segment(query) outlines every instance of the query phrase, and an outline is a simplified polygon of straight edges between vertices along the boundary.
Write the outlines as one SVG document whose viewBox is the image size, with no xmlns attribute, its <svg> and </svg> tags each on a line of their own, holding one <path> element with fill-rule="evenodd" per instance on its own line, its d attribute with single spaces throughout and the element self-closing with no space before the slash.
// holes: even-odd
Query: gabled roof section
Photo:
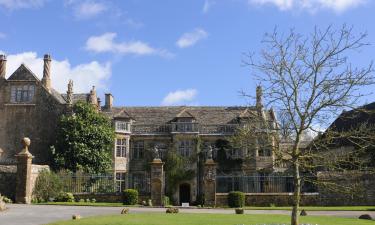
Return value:
<svg viewBox="0 0 375 225">
<path fill-rule="evenodd" d="M 186 108 L 184 109 L 180 112 L 177 114 L 175 118 L 195 118 Z"/>
<path fill-rule="evenodd" d="M 119 112 L 117 113 L 112 117 L 117 118 L 122 118 L 129 119 L 133 118 L 124 110 L 126 109 L 123 109 Z"/>
<path fill-rule="evenodd" d="M 18 68 L 8 79 L 8 81 L 39 81 L 39 79 L 37 77 L 26 65 L 22 64 L 18 67 Z"/>
<path fill-rule="evenodd" d="M 247 108 L 241 112 L 238 117 L 241 118 L 251 118 L 257 116 L 256 113 L 248 108 Z"/>
</svg>

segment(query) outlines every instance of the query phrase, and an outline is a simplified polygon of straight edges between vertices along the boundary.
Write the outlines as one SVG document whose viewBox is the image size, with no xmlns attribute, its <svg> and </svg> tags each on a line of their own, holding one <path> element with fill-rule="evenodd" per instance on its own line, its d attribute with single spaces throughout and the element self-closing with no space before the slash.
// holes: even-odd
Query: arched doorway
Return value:
<svg viewBox="0 0 375 225">
<path fill-rule="evenodd" d="M 190 185 L 185 183 L 179 186 L 179 196 L 180 204 L 185 203 L 190 203 Z"/>
</svg>

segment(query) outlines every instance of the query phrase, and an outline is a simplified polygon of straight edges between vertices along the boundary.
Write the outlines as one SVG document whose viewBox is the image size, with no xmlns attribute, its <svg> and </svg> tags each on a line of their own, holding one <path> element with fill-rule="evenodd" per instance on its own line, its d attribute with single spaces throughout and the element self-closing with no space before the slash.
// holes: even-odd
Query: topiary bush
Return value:
<svg viewBox="0 0 375 225">
<path fill-rule="evenodd" d="M 228 203 L 229 207 L 234 208 L 242 207 L 245 206 L 245 194 L 243 192 L 235 191 L 231 191 L 233 192 L 229 192 L 228 197 Z"/>
<path fill-rule="evenodd" d="M 134 205 L 138 203 L 138 191 L 134 189 L 126 189 L 125 191 L 124 189 L 123 196 L 123 204 L 126 205 Z"/>
</svg>

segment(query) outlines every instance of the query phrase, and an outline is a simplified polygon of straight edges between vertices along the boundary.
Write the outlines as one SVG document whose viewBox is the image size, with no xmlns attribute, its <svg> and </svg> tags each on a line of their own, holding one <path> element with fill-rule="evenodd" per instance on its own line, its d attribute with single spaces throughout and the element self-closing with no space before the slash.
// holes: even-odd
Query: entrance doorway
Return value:
<svg viewBox="0 0 375 225">
<path fill-rule="evenodd" d="M 179 196 L 180 204 L 185 203 L 190 203 L 190 185 L 185 183 L 186 184 L 181 184 L 179 187 Z"/>
</svg>

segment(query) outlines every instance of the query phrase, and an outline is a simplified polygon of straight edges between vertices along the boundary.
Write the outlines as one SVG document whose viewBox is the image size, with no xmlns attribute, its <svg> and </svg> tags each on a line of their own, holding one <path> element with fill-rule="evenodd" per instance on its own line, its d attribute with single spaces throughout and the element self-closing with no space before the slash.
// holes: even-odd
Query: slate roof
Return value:
<svg viewBox="0 0 375 225">
<path fill-rule="evenodd" d="M 26 65 L 22 64 L 17 68 L 17 70 L 6 80 L 13 81 L 39 81 L 39 79 L 37 77 Z"/>
<path fill-rule="evenodd" d="M 375 102 L 368 104 L 352 110 L 344 112 L 332 123 L 328 129 L 336 131 L 346 131 L 352 128 L 355 128 L 364 123 L 368 125 L 375 125 Z"/>
<path fill-rule="evenodd" d="M 88 102 L 89 100 L 89 98 L 90 94 L 86 93 L 76 93 L 78 94 L 73 94 L 73 104 L 77 103 L 79 101 Z M 61 94 L 61 96 L 65 99 L 63 100 L 67 101 L 67 94 Z"/>
<path fill-rule="evenodd" d="M 103 108 L 102 112 L 111 118 L 114 118 L 121 113 L 126 113 L 130 117 L 134 119 L 136 124 L 164 124 L 169 123 L 179 116 L 181 113 L 187 112 L 195 118 L 196 122 L 203 124 L 233 124 L 233 121 L 239 117 L 245 110 L 256 111 L 255 107 L 236 107 L 214 106 L 177 106 L 155 107 L 149 107 L 113 107 L 109 112 L 107 109 Z M 271 113 L 267 111 L 269 113 L 266 113 L 267 119 L 272 120 Z"/>
</svg>

